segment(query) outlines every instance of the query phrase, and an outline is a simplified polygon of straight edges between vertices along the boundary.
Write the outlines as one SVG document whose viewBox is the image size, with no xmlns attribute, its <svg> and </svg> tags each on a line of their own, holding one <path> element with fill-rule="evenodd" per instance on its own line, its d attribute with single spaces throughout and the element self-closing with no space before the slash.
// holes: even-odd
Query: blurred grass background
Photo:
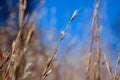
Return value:
<svg viewBox="0 0 120 80">
<path fill-rule="evenodd" d="M 58 40 L 60 36 L 60 32 L 65 28 L 74 11 L 74 10 L 79 9 L 78 15 L 75 19 L 70 25 L 65 35 L 65 38 L 63 42 L 62 42 L 58 51 L 58 55 L 53 67 L 53 73 L 46 79 L 51 80 L 81 80 L 85 79 L 86 66 L 88 54 L 89 52 L 90 38 L 91 32 L 90 34 L 91 24 L 92 20 L 94 11 L 95 4 L 95 0 L 78 0 L 80 1 L 71 0 L 27 0 L 27 3 L 24 18 L 27 14 L 28 15 L 28 19 L 25 23 L 29 23 L 30 17 L 34 15 L 33 21 L 36 25 L 36 30 L 32 39 L 32 41 L 28 50 L 28 54 L 29 51 L 33 51 L 32 54 L 27 56 L 30 58 L 26 61 L 31 61 L 35 62 L 35 63 L 34 67 L 30 70 L 37 71 L 32 77 L 34 77 L 33 80 L 37 76 L 36 80 L 39 79 L 39 76 L 42 72 L 42 70 L 48 59 L 55 48 Z M 100 27 L 101 55 L 105 52 L 112 68 L 112 71 L 115 72 L 116 62 L 120 53 L 119 54 L 120 50 L 119 51 L 120 45 L 120 41 L 119 43 L 120 37 L 120 7 L 119 5 L 120 1 L 118 0 L 101 0 L 100 3 L 98 11 L 98 16 Z M 16 37 L 19 30 L 18 24 L 19 18 L 19 1 L 17 0 L 1 0 L 0 3 L 0 48 L 1 54 L 5 51 L 6 54 L 9 54 L 9 51 L 11 51 L 12 44 Z M 106 66 L 100 66 L 102 67 L 101 72 L 105 74 L 102 74 L 102 80 L 106 80 L 108 75 L 107 71 L 105 67 Z M 96 55 L 96 46 L 94 41 L 93 47 L 94 49 L 93 54 L 93 62 Z M 24 36 L 25 35 L 29 32 L 29 28 L 26 28 L 24 32 Z M 42 64 L 42 68 L 39 69 L 39 68 Z M 103 61 L 104 63 L 104 61 L 103 57 L 101 61 Z M 39 54 L 40 57 L 36 58 Z M 35 57 L 33 59 L 31 55 Z M 25 41 L 24 38 L 23 41 Z M 1 59 L 2 61 L 2 56 Z"/>
</svg>

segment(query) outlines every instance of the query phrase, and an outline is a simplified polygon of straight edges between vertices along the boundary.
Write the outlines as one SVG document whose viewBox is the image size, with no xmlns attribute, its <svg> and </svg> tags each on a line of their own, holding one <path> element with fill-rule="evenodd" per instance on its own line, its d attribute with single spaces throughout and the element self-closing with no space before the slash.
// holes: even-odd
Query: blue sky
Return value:
<svg viewBox="0 0 120 80">
<path fill-rule="evenodd" d="M 41 13 L 39 14 L 42 16 L 43 16 L 41 20 L 41 25 L 45 26 L 43 27 L 48 29 L 52 27 L 53 27 L 58 31 L 59 31 L 64 27 L 65 27 L 70 18 L 74 11 L 74 10 L 78 9 L 80 10 L 78 15 L 76 19 L 75 19 L 71 25 L 72 26 L 74 26 L 70 28 L 72 29 L 71 32 L 72 35 L 77 35 L 78 33 L 82 33 L 78 35 L 80 36 L 84 36 L 82 34 L 86 31 L 87 33 L 86 29 L 90 29 L 91 23 L 92 18 L 94 9 L 95 1 L 96 0 L 47 0 L 42 10 L 43 11 L 41 11 L 43 15 L 41 15 Z M 120 9 L 119 4 L 120 0 L 101 0 L 100 4 L 99 13 L 99 19 L 100 25 L 102 25 L 101 29 L 102 27 L 103 31 L 105 27 L 108 27 L 108 33 L 111 28 L 111 24 L 113 24 L 116 18 L 119 14 L 120 13 Z"/>
<path fill-rule="evenodd" d="M 59 31 L 64 27 L 65 27 L 70 18 L 74 11 L 74 10 L 79 9 L 79 13 L 77 17 L 73 22 L 71 25 L 72 26 L 71 29 L 72 29 L 71 32 L 72 35 L 77 35 L 78 33 L 82 33 L 78 35 L 82 36 L 83 33 L 87 32 L 86 29 L 90 29 L 91 23 L 92 18 L 94 9 L 95 1 L 93 0 L 47 0 L 42 10 L 41 11 L 40 16 L 42 12 L 42 15 L 43 13 L 41 21 L 41 25 L 43 25 L 43 27 L 48 29 L 52 27 L 53 27 L 57 30 Z M 108 31 L 109 32 L 111 28 L 112 27 L 110 27 L 113 22 L 114 22 L 116 18 L 119 14 L 120 13 L 120 9 L 119 4 L 120 0 L 101 0 L 100 4 L 99 13 L 99 21 L 101 26 L 102 24 L 101 28 L 104 30 L 105 27 L 107 27 Z"/>
<path fill-rule="evenodd" d="M 76 46 L 81 46 L 85 45 L 87 49 L 88 47 L 89 49 L 90 31 L 91 24 L 94 8 L 95 4 L 95 0 L 46 0 L 46 2 L 42 9 L 41 10 L 39 14 L 40 15 L 40 19 L 38 16 L 37 18 L 40 24 L 40 28 L 42 28 L 45 32 L 47 37 L 48 34 L 54 34 L 55 38 L 55 41 L 57 41 L 59 36 L 60 31 L 66 26 L 69 20 L 73 13 L 76 9 L 79 9 L 79 11 L 78 15 L 74 21 L 71 24 L 66 34 L 66 37 L 63 42 L 61 46 L 64 49 L 66 46 L 72 39 L 77 38 L 76 42 L 75 43 Z M 100 1 L 99 12 L 98 10 L 99 15 L 99 19 L 101 35 L 101 43 L 102 51 L 112 55 L 108 57 L 110 58 L 114 58 L 112 60 L 113 62 L 116 61 L 118 54 L 119 56 L 120 41 L 119 43 L 120 37 L 119 39 L 120 30 L 120 26 L 116 25 L 117 24 L 116 22 L 118 18 L 119 16 L 120 18 L 120 0 L 102 0 Z M 75 52 L 73 51 L 71 50 L 71 52 Z M 49 38 L 48 41 L 50 41 Z M 56 31 L 55 33 L 53 32 Z"/>
</svg>

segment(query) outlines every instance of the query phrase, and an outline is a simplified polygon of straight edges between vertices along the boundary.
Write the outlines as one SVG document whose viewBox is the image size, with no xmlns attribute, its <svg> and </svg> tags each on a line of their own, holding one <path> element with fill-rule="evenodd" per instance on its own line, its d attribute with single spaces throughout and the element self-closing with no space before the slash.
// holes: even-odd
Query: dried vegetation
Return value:
<svg viewBox="0 0 120 80">
<path fill-rule="evenodd" d="M 56 59 L 57 53 L 60 45 L 62 41 L 64 41 L 65 34 L 67 29 L 68 29 L 69 25 L 75 18 L 78 14 L 78 10 L 75 11 L 70 19 L 70 20 L 64 30 L 60 32 L 60 37 L 56 46 L 54 50 L 53 49 L 53 54 L 49 54 L 51 55 L 51 57 L 46 53 L 47 49 L 45 47 L 38 44 L 38 37 L 40 34 L 38 36 L 38 31 L 36 29 L 36 24 L 33 20 L 35 15 L 36 15 L 36 11 L 32 13 L 34 14 L 28 19 L 28 14 L 26 17 L 25 13 L 27 1 L 25 0 L 20 0 L 19 3 L 19 31 L 15 30 L 13 30 L 15 32 L 11 34 L 12 30 L 7 29 L 7 28 L 0 29 L 0 80 L 120 80 L 119 66 L 120 62 L 120 57 L 118 57 L 118 59 L 116 63 L 116 68 L 114 72 L 112 69 L 109 60 L 106 55 L 106 54 L 101 52 L 100 43 L 100 29 L 98 16 L 99 0 L 96 1 L 96 3 L 93 18 L 92 20 L 91 31 L 90 46 L 89 53 L 81 59 L 76 62 L 78 63 L 73 66 L 73 65 L 68 57 L 67 57 L 71 48 L 74 43 L 72 40 L 68 46 L 66 46 L 66 48 L 65 53 L 64 53 L 62 62 L 57 62 Z M 93 43 L 95 42 L 97 47 L 96 50 L 93 47 Z M 86 59 L 88 59 L 88 63 L 86 65 Z M 96 24 L 96 28 L 94 28 L 94 24 Z M 83 70 L 83 64 L 86 69 L 84 68 Z"/>
</svg>

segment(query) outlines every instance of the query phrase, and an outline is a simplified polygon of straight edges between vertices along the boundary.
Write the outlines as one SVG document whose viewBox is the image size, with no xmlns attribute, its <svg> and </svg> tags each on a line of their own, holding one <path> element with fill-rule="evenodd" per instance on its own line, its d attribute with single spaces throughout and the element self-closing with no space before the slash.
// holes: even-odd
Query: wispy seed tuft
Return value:
<svg viewBox="0 0 120 80">
<path fill-rule="evenodd" d="M 64 33 L 65 35 L 64 31 L 61 31 L 60 36 L 60 40 L 61 42 L 64 38 Z"/>
<path fill-rule="evenodd" d="M 75 10 L 69 22 L 70 23 L 73 21 L 78 14 L 78 11 L 80 10 Z"/>
</svg>

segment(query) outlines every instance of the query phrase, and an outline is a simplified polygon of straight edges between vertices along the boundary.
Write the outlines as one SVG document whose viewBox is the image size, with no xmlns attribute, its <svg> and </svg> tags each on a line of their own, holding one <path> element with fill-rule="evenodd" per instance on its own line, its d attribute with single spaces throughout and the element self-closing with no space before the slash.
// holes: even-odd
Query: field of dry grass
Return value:
<svg viewBox="0 0 120 80">
<path fill-rule="evenodd" d="M 107 54 L 102 52 L 101 50 L 100 35 L 100 26 L 98 17 L 99 15 L 98 11 L 99 7 L 99 4 L 100 0 L 97 0 L 96 3 L 94 10 L 94 14 L 91 23 L 92 23 L 91 28 L 89 52 L 79 57 L 75 60 L 75 63 L 72 63 L 70 58 L 68 56 L 74 42 L 71 41 L 69 45 L 66 48 L 64 52 L 63 58 L 61 61 L 57 61 L 57 58 L 60 46 L 66 36 L 65 34 L 69 26 L 72 22 L 77 17 L 78 13 L 79 10 L 75 10 L 64 30 L 59 33 L 60 37 L 57 44 L 55 45 L 55 49 L 52 49 L 53 53 L 49 54 L 48 55 L 49 49 L 43 44 L 39 44 L 39 40 L 43 40 L 42 33 L 41 31 L 37 30 L 36 26 L 36 22 L 34 22 L 34 18 L 36 15 L 36 9 L 31 16 L 27 15 L 25 15 L 26 6 L 27 2 L 26 0 L 19 0 L 19 7 L 18 30 L 13 29 L 8 27 L 2 28 L 0 30 L 0 80 L 120 80 L 119 63 L 120 65 L 120 57 L 118 57 L 118 59 L 115 64 L 115 69 L 112 68 L 109 60 Z M 94 42 L 96 44 L 96 48 L 92 47 Z M 42 7 L 42 6 L 44 2 L 42 2 L 40 7 Z"/>
</svg>

